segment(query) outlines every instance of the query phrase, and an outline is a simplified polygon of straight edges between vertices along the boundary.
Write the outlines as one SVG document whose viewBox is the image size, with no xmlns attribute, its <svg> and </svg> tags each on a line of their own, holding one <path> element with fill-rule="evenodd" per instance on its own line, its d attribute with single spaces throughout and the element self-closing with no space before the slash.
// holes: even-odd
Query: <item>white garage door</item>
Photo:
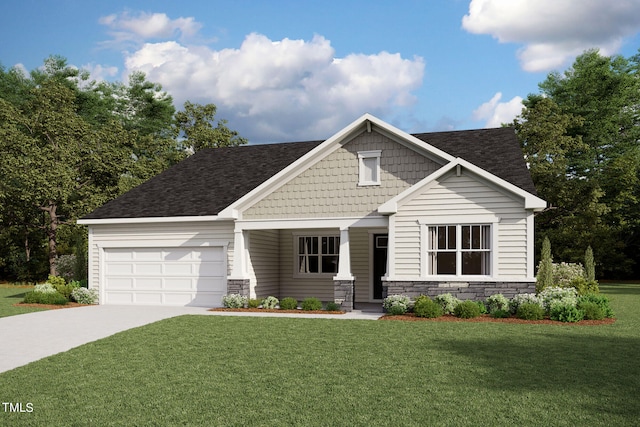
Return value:
<svg viewBox="0 0 640 427">
<path fill-rule="evenodd" d="M 160 305 L 185 306 L 200 306 L 217 307 L 221 305 L 221 298 L 226 292 L 226 268 L 224 247 L 209 247 L 187 248 L 105 248 L 104 303 L 111 304 Z"/>
</svg>

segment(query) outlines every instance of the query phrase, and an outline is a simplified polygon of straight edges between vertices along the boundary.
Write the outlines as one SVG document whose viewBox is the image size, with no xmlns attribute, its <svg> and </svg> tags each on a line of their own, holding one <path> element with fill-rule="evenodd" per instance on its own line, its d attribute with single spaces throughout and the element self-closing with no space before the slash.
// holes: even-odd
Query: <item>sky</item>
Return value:
<svg viewBox="0 0 640 427">
<path fill-rule="evenodd" d="M 187 101 L 217 105 L 217 117 L 252 143 L 281 142 L 326 139 L 367 112 L 409 133 L 496 127 L 513 120 L 522 110 L 522 99 L 531 93 L 538 93 L 538 85 L 552 71 L 564 72 L 581 52 L 597 47 L 604 55 L 634 56 L 640 47 L 640 0 L 325 0 L 321 1 L 285 0 L 201 0 L 108 1 L 88 0 L 23 0 L 3 3 L 0 19 L 0 64 L 29 71 L 40 67 L 49 55 L 62 55 L 70 65 L 90 71 L 93 80 L 126 81 L 130 72 L 143 71 L 149 81 L 157 82 L 173 97 L 177 110 Z"/>
</svg>

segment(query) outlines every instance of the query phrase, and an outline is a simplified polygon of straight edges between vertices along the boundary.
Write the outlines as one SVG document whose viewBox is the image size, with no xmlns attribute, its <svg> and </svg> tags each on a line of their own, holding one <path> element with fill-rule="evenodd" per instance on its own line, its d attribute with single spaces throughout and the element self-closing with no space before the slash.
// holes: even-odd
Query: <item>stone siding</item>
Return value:
<svg viewBox="0 0 640 427">
<path fill-rule="evenodd" d="M 227 279 L 227 294 L 239 294 L 247 297 L 248 299 L 250 296 L 250 279 Z"/>
<path fill-rule="evenodd" d="M 350 280 L 334 280 L 334 301 L 339 304 L 340 304 L 342 309 L 349 312 L 353 310 L 354 301 L 353 300 L 354 281 Z"/>
<path fill-rule="evenodd" d="M 411 297 L 416 297 L 420 295 L 425 295 L 432 297 L 442 294 L 449 293 L 461 300 L 483 300 L 492 295 L 500 293 L 507 298 L 513 298 L 516 294 L 529 293 L 535 293 L 535 282 L 447 282 L 425 281 L 388 281 L 383 283 L 383 297 L 390 295 L 402 294 Z"/>
</svg>

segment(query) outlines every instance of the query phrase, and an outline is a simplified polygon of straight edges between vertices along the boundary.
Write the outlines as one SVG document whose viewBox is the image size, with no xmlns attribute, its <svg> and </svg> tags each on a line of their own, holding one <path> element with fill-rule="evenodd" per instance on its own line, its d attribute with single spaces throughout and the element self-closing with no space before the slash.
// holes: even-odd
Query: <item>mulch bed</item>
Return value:
<svg viewBox="0 0 640 427">
<path fill-rule="evenodd" d="M 316 310 L 312 311 L 294 310 L 269 309 L 255 308 L 213 308 L 208 311 L 216 311 L 239 312 L 258 312 L 281 313 L 309 314 L 346 314 L 342 311 L 334 311 Z"/>
<path fill-rule="evenodd" d="M 64 305 L 47 304 L 25 303 L 17 303 L 12 306 L 19 307 L 31 307 L 49 309 L 59 309 L 68 308 L 85 307 L 92 306 L 89 304 L 80 304 L 76 302 L 69 302 Z"/>
<path fill-rule="evenodd" d="M 436 318 L 425 318 L 417 317 L 412 313 L 408 313 L 403 315 L 385 315 L 378 320 L 399 321 L 415 321 L 420 322 L 424 321 L 439 322 L 471 322 L 475 323 L 480 322 L 503 323 L 522 324 L 534 324 L 557 325 L 590 326 L 607 325 L 615 323 L 616 318 L 607 318 L 600 320 L 583 320 L 576 323 L 555 321 L 547 319 L 541 320 L 525 320 L 512 317 L 508 318 L 494 318 L 489 315 L 482 315 L 478 317 L 470 319 L 463 319 L 450 315 L 446 315 Z"/>
</svg>

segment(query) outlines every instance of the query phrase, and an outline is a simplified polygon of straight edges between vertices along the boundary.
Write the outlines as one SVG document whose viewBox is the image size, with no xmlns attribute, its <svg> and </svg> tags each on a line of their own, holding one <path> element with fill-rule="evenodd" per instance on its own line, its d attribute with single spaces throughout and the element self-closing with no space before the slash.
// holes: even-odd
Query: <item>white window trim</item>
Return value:
<svg viewBox="0 0 640 427">
<path fill-rule="evenodd" d="M 359 186 L 373 186 L 381 184 L 380 175 L 380 164 L 381 150 L 372 150 L 368 151 L 358 151 L 359 167 Z M 365 159 L 375 159 L 376 161 L 375 180 L 366 180 L 366 174 Z"/>
<path fill-rule="evenodd" d="M 468 281 L 494 279 L 498 278 L 498 225 L 501 218 L 494 216 L 479 216 L 472 218 L 474 221 L 456 221 L 454 216 L 447 221 L 445 217 L 439 217 L 433 221 L 422 219 L 418 220 L 420 227 L 420 270 L 422 279 L 436 280 L 464 280 Z M 489 274 L 485 275 L 462 275 L 461 256 L 462 250 L 461 245 L 462 241 L 461 228 L 468 225 L 486 225 L 490 226 L 490 257 Z M 454 225 L 457 227 L 456 240 L 456 275 L 434 275 L 428 274 L 430 268 L 428 242 L 429 234 L 427 229 L 431 226 L 441 226 L 444 225 Z"/>
<path fill-rule="evenodd" d="M 332 278 L 336 276 L 337 272 L 321 273 L 303 273 L 299 272 L 298 246 L 300 237 L 318 237 L 319 241 L 323 237 L 332 237 L 341 238 L 340 233 L 330 232 L 295 232 L 297 233 L 292 233 L 293 237 L 293 277 L 298 278 L 315 279 L 313 278 L 321 279 Z M 340 262 L 340 257 L 338 252 L 338 267 Z M 320 241 L 318 246 L 321 246 Z"/>
</svg>

